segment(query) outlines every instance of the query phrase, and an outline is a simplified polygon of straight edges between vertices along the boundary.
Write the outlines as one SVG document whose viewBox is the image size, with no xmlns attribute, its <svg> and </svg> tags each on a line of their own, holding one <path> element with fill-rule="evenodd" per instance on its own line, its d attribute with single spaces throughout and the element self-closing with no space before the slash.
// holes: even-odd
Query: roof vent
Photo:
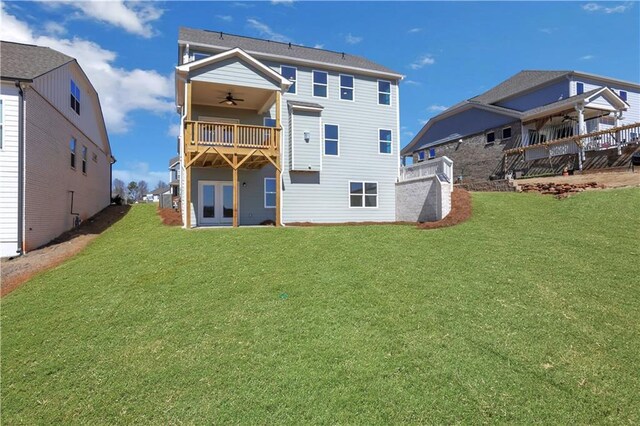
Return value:
<svg viewBox="0 0 640 426">
<path fill-rule="evenodd" d="M 345 59 L 345 54 L 346 53 L 342 52 L 342 59 Z"/>
<path fill-rule="evenodd" d="M 219 39 L 223 39 L 223 33 L 221 30 L 219 34 Z"/>
<path fill-rule="evenodd" d="M 291 49 L 292 47 L 291 42 L 288 43 L 288 48 Z"/>
</svg>

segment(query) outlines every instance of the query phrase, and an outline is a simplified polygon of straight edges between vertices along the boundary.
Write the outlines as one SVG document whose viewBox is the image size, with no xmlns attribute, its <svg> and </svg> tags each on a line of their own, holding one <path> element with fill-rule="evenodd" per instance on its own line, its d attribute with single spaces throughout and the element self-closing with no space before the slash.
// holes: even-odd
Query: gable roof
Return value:
<svg viewBox="0 0 640 426">
<path fill-rule="evenodd" d="M 547 83 L 571 73 L 571 71 L 551 71 L 525 70 L 518 73 L 489 90 L 470 99 L 478 102 L 491 104 L 537 86 Z"/>
<path fill-rule="evenodd" d="M 305 62 L 311 64 L 326 64 L 347 69 L 373 72 L 398 79 L 402 79 L 402 75 L 384 66 L 362 57 L 341 52 L 337 52 L 298 45 L 291 43 L 280 42 L 211 31 L 180 27 L 178 39 L 179 44 L 202 47 L 217 50 L 224 50 L 239 48 L 258 57 L 267 57 L 275 59 L 288 59 L 294 62 Z"/>
<path fill-rule="evenodd" d="M 568 108 L 572 108 L 576 105 L 585 102 L 587 103 L 599 96 L 603 96 L 611 103 L 616 103 L 618 108 L 625 110 L 629 107 L 629 104 L 623 100 L 612 90 L 606 87 L 601 87 L 574 96 L 545 105 L 540 106 L 526 111 L 524 114 L 524 119 L 529 119 L 545 115 L 552 112 L 565 110 Z"/>
<path fill-rule="evenodd" d="M 4 79 L 32 80 L 59 67 L 75 60 L 75 59 L 62 53 L 47 47 L 4 41 L 0 41 L 0 52 L 2 59 L 0 62 L 0 76 Z"/>
</svg>

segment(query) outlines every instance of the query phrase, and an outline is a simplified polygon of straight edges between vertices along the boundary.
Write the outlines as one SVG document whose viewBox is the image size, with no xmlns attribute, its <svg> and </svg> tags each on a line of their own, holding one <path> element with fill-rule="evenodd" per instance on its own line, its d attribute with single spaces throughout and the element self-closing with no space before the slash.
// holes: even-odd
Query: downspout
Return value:
<svg viewBox="0 0 640 426">
<path fill-rule="evenodd" d="M 113 180 L 112 182 L 113 176 L 112 178 L 113 172 L 113 164 L 115 164 L 117 160 L 116 160 L 114 156 L 110 154 L 109 157 L 110 161 L 110 165 L 109 192 L 109 204 L 111 204 L 112 195 L 113 191 Z"/>
<path fill-rule="evenodd" d="M 18 125 L 18 227 L 17 234 L 18 246 L 17 253 L 21 255 L 26 253 L 25 234 L 26 219 L 25 210 L 25 150 L 25 128 L 24 121 L 25 97 L 22 82 L 16 80 L 15 85 L 18 89 L 19 96 Z"/>
</svg>

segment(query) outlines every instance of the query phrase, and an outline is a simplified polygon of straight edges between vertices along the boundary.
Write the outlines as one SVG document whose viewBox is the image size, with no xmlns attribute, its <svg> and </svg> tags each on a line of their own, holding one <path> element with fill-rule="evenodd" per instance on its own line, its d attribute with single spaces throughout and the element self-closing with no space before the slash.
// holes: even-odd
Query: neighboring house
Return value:
<svg viewBox="0 0 640 426">
<path fill-rule="evenodd" d="M 180 187 L 180 171 L 181 169 L 180 156 L 176 156 L 169 160 L 169 182 L 170 190 L 172 198 L 179 197 L 180 193 L 179 189 Z"/>
<path fill-rule="evenodd" d="M 299 222 L 395 221 L 395 186 L 399 170 L 399 111 L 398 84 L 402 75 L 364 58 L 344 53 L 209 31 L 180 28 L 178 44 L 179 64 L 176 68 L 176 103 L 181 114 L 182 140 L 180 144 L 180 191 L 185 227 L 225 224 L 248 225 L 271 221 L 277 224 Z"/>
<path fill-rule="evenodd" d="M 2 41 L 0 45 L 0 72 L 1 76 L 0 115 L 0 256 L 15 256 L 43 245 L 74 226 L 77 217 L 84 221 L 110 204 L 111 166 L 114 161 L 97 93 L 76 60 L 50 48 Z"/>
<path fill-rule="evenodd" d="M 148 202 L 159 202 L 162 196 L 166 194 L 170 194 L 170 187 L 166 187 L 158 188 L 145 195 L 145 200 Z"/>
<path fill-rule="evenodd" d="M 565 167 L 576 170 L 584 166 L 595 167 L 624 165 L 637 146 L 638 132 L 636 124 L 640 123 L 640 84 L 574 71 L 522 71 L 487 92 L 457 104 L 431 119 L 402 151 L 403 158 L 412 157 L 415 163 L 442 156 L 450 157 L 456 165 L 456 176 L 484 179 L 503 176 L 515 172 L 535 174 L 542 173 L 557 173 Z M 603 133 L 558 144 L 551 141 L 597 132 Z M 616 126 L 623 131 L 606 131 Z"/>
</svg>

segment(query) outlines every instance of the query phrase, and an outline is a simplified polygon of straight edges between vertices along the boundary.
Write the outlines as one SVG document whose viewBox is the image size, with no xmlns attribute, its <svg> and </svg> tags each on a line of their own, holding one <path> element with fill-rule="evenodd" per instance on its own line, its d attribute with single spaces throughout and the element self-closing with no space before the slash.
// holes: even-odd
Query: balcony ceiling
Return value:
<svg viewBox="0 0 640 426">
<path fill-rule="evenodd" d="M 192 88 L 193 104 L 208 105 L 236 109 L 261 110 L 272 105 L 275 100 L 274 91 L 243 86 L 235 86 L 231 85 L 206 82 L 192 81 Z M 237 106 L 220 103 L 230 92 L 234 98 L 244 99 L 244 102 L 237 102 Z"/>
</svg>

